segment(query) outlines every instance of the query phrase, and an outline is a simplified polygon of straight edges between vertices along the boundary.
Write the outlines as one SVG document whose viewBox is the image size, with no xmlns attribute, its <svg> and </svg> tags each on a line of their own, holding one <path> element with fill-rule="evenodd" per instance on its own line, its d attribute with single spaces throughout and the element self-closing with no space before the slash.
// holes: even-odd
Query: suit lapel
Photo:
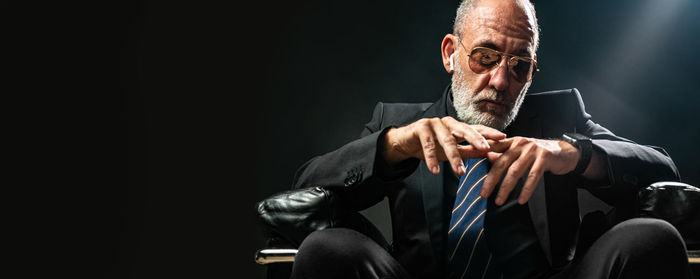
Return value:
<svg viewBox="0 0 700 279">
<path fill-rule="evenodd" d="M 548 217 L 545 196 L 545 192 L 544 177 L 542 177 L 539 182 L 528 203 L 528 207 L 535 230 L 545 255 L 549 263 L 552 264 L 552 257 L 549 233 Z"/>
<path fill-rule="evenodd" d="M 528 203 L 528 207 L 534 227 L 540 243 L 549 263 L 552 264 L 552 256 L 550 244 L 549 229 L 546 200 L 545 192 L 544 177 L 542 177 L 538 183 Z M 528 103 L 527 95 L 526 99 L 518 116 L 514 122 L 505 131 L 509 137 L 516 136 L 522 136 L 539 138 L 543 138 L 543 129 L 541 120 L 532 102 Z"/>
<path fill-rule="evenodd" d="M 446 244 L 446 227 L 449 223 L 449 219 L 445 220 L 445 214 L 444 205 L 446 204 L 444 191 L 445 187 L 445 180 L 448 175 L 455 176 L 449 165 L 444 162 L 440 162 L 440 173 L 436 175 L 432 174 L 428 169 L 423 160 L 418 167 L 420 174 L 421 187 L 426 224 L 435 257 L 441 260 L 441 262 L 445 262 L 443 258 L 445 254 Z M 421 118 L 443 117 L 448 115 L 446 106 L 448 100 L 447 95 L 450 92 L 448 87 L 443 94 L 442 98 L 429 107 L 424 113 Z"/>
<path fill-rule="evenodd" d="M 445 204 L 445 197 L 443 189 L 444 168 L 444 164 L 441 163 L 441 172 L 435 175 L 428 171 L 427 167 L 423 161 L 419 166 L 421 177 L 421 186 L 426 223 L 430 240 L 433 248 L 434 256 L 442 261 L 443 255 L 446 248 L 446 241 L 444 233 L 444 227 L 445 225 L 443 205 Z"/>
</svg>

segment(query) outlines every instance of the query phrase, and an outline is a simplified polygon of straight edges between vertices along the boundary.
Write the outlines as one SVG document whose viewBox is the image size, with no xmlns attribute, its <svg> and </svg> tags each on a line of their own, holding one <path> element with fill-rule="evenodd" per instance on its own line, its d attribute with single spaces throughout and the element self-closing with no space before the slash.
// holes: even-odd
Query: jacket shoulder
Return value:
<svg viewBox="0 0 700 279">
<path fill-rule="evenodd" d="M 372 132 L 375 132 L 389 126 L 402 126 L 413 122 L 421 117 L 424 113 L 433 103 L 390 103 L 378 102 L 374 108 L 372 119 L 364 126 Z"/>
<path fill-rule="evenodd" d="M 535 110 L 537 114 L 560 115 L 566 115 L 572 113 L 581 114 L 584 118 L 591 117 L 585 111 L 585 107 L 580 92 L 575 88 L 571 88 L 569 89 L 548 91 L 532 93 L 528 93 L 525 98 L 524 107 L 530 110 Z"/>
<path fill-rule="evenodd" d="M 528 93 L 525 98 L 535 101 L 553 101 L 557 100 L 566 101 L 577 101 L 582 103 L 581 96 L 577 88 L 571 88 L 570 89 L 556 90 L 540 92 Z"/>
</svg>

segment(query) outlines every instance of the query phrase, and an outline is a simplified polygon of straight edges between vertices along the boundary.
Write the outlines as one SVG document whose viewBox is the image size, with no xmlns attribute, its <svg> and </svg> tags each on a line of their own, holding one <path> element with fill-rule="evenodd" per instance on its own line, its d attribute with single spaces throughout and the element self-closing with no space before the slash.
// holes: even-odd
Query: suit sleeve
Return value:
<svg viewBox="0 0 700 279">
<path fill-rule="evenodd" d="M 379 202 L 385 197 L 392 182 L 408 175 L 418 166 L 417 160 L 409 160 L 397 168 L 390 168 L 381 155 L 378 148 L 381 144 L 381 140 L 386 132 L 392 126 L 384 127 L 383 120 L 384 104 L 380 102 L 375 107 L 372 118 L 365 126 L 359 139 L 354 140 L 331 152 L 313 158 L 301 166 L 296 172 L 293 184 L 294 189 L 319 186 L 333 189 L 341 197 L 339 206 L 358 211 L 363 210 Z"/>
<path fill-rule="evenodd" d="M 600 152 L 605 158 L 608 176 L 604 181 L 593 181 L 583 180 L 582 186 L 596 196 L 612 206 L 629 206 L 633 203 L 639 189 L 658 181 L 679 181 L 680 177 L 677 169 L 671 158 L 662 148 L 638 144 L 630 140 L 617 136 L 607 129 L 592 121 L 590 116 L 585 110 L 584 104 L 578 91 L 574 88 L 572 91 L 576 97 L 578 111 L 577 116 L 577 131 L 591 138 L 594 150 Z"/>
</svg>

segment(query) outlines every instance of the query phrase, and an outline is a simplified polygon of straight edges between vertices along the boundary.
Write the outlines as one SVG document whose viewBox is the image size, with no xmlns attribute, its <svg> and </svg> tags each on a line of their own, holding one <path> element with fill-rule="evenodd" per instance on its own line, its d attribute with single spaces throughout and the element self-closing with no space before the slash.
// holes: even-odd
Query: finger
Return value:
<svg viewBox="0 0 700 279">
<path fill-rule="evenodd" d="M 544 166 L 543 165 L 542 160 L 536 160 L 533 165 L 529 172 L 524 186 L 521 191 L 518 201 L 519 204 L 525 204 L 533 194 L 536 187 L 543 174 L 544 170 Z"/>
<path fill-rule="evenodd" d="M 437 158 L 436 149 L 435 137 L 429 123 L 425 121 L 425 124 L 420 125 L 416 128 L 416 132 L 419 139 L 421 143 L 423 155 L 424 159 L 429 170 L 434 174 L 439 174 L 439 167 Z"/>
<path fill-rule="evenodd" d="M 456 131 L 455 135 L 463 139 L 480 150 L 486 151 L 490 149 L 490 145 L 482 135 L 475 129 L 469 125 L 457 125 L 452 127 L 453 131 Z M 464 123 L 459 123 L 462 124 Z"/>
<path fill-rule="evenodd" d="M 482 187 L 481 193 L 481 197 L 486 199 L 490 196 L 496 185 L 501 178 L 503 174 L 508 168 L 512 163 L 515 160 L 519 157 L 520 152 L 518 152 L 517 148 L 512 148 L 501 154 L 498 159 L 492 162 L 492 165 Z"/>
<path fill-rule="evenodd" d="M 506 134 L 496 129 L 487 126 L 481 125 L 469 125 L 465 123 L 448 116 L 441 119 L 447 124 L 447 126 L 453 130 L 461 130 L 459 129 L 455 129 L 459 126 L 470 126 L 474 129 L 480 134 L 484 137 L 488 139 L 498 140 L 506 138 Z"/>
<path fill-rule="evenodd" d="M 481 158 L 488 157 L 487 152 L 480 150 L 476 149 L 474 146 L 470 145 L 457 145 L 457 151 L 459 152 L 460 156 L 462 159 Z"/>
<path fill-rule="evenodd" d="M 490 148 L 489 144 L 487 143 L 485 138 L 474 128 L 470 125 L 458 121 L 450 117 L 446 117 L 442 119 L 445 124 L 449 129 L 455 137 L 463 139 L 473 145 L 478 149 L 486 151 Z"/>
<path fill-rule="evenodd" d="M 512 191 L 516 185 L 518 181 L 525 173 L 530 167 L 535 160 L 534 154 L 527 152 L 523 150 L 517 160 L 514 161 L 508 168 L 506 175 L 503 179 L 498 193 L 496 197 L 495 202 L 497 205 L 501 205 L 505 202 Z"/>
<path fill-rule="evenodd" d="M 506 138 L 506 134 L 500 131 L 490 127 L 482 125 L 472 125 L 481 135 L 488 139 L 499 140 L 504 139 Z"/>
<path fill-rule="evenodd" d="M 513 144 L 513 142 L 514 138 L 508 138 L 497 141 L 489 141 L 491 148 L 490 150 L 494 152 L 502 153 L 508 150 Z"/>
<path fill-rule="evenodd" d="M 466 171 L 461 156 L 457 149 L 457 142 L 455 138 L 447 127 L 443 123 L 441 119 L 437 119 L 432 121 L 432 125 L 433 131 L 439 144 L 447 159 L 450 163 L 455 174 L 460 176 L 467 172 Z"/>
<path fill-rule="evenodd" d="M 499 159 L 502 154 L 503 153 L 491 152 L 487 152 L 486 155 L 487 159 L 492 163 Z"/>
<path fill-rule="evenodd" d="M 502 153 L 486 151 L 478 150 L 474 146 L 470 145 L 457 145 L 457 149 L 462 157 L 463 159 L 468 158 L 482 158 L 487 157 L 490 162 L 494 162 L 496 160 L 500 157 Z M 487 140 L 492 147 L 499 142 L 491 140 Z"/>
</svg>

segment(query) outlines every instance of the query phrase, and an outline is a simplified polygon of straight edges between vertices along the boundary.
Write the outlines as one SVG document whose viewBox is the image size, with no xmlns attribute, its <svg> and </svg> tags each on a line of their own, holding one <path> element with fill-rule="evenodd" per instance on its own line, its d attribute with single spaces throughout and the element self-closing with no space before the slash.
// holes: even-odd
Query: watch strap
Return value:
<svg viewBox="0 0 700 279">
<path fill-rule="evenodd" d="M 593 149 L 591 139 L 583 135 L 575 133 L 565 133 L 563 136 L 563 140 L 571 144 L 579 150 L 579 158 L 576 166 L 573 171 L 569 172 L 572 174 L 581 175 L 585 171 L 589 164 L 592 156 Z"/>
</svg>

